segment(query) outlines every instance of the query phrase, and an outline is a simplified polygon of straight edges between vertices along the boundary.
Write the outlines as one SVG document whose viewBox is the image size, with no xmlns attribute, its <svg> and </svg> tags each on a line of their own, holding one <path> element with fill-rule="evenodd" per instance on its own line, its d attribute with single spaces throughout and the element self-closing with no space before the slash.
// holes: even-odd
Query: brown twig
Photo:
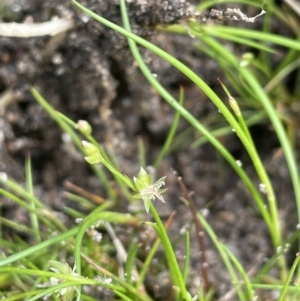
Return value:
<svg viewBox="0 0 300 301">
<path fill-rule="evenodd" d="M 168 218 L 164 225 L 165 229 L 167 230 L 169 228 L 172 223 L 173 219 L 176 214 L 176 211 L 173 211 Z"/>
<path fill-rule="evenodd" d="M 68 181 L 65 181 L 64 183 L 64 187 L 76 193 L 81 196 L 90 200 L 97 204 L 101 204 L 105 202 L 105 199 L 95 194 L 91 193 L 76 185 Z"/>
<path fill-rule="evenodd" d="M 193 200 L 185 185 L 182 180 L 182 178 L 178 176 L 177 179 L 181 189 L 184 195 L 184 199 L 188 201 L 190 210 L 191 210 L 192 215 L 196 230 L 196 236 L 198 243 L 200 253 L 201 267 L 201 272 L 203 279 L 205 292 L 209 292 L 211 285 L 209 280 L 208 271 L 208 266 L 206 258 L 206 248 L 204 240 L 204 234 L 201 223 L 200 222 L 197 216 L 197 209 Z"/>
</svg>

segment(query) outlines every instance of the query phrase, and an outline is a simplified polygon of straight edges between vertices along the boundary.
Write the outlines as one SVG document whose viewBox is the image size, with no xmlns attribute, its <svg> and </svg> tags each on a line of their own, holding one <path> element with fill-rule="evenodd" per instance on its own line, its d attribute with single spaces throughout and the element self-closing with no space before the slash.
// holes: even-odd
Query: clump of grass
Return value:
<svg viewBox="0 0 300 301">
<path fill-rule="evenodd" d="M 55 110 L 39 93 L 36 89 L 32 88 L 31 92 L 40 104 L 72 140 L 106 189 L 109 201 L 97 198 L 97 205 L 92 202 L 96 199 L 82 190 L 75 190 L 82 195 L 68 194 L 69 198 L 89 208 L 90 213 L 86 215 L 71 208 L 65 208 L 65 212 L 77 220 L 79 224 L 67 228 L 53 212 L 34 196 L 34 184 L 32 180 L 30 156 L 28 154 L 25 167 L 26 179 L 25 188 L 2 173 L 0 193 L 28 211 L 30 218 L 30 226 L 22 226 L 1 217 L 1 224 L 29 235 L 35 243 L 31 245 L 16 235 L 12 241 L 1 236 L 2 254 L 0 261 L 0 277 L 1 293 L 5 300 L 36 300 L 46 297 L 63 300 L 97 300 L 84 289 L 88 286 L 111 290 L 120 300 L 152 300 L 143 286 L 144 279 L 159 245 L 163 246 L 165 252 L 166 268 L 169 272 L 175 300 L 213 300 L 214 287 L 209 283 L 209 269 L 203 261 L 205 267 L 202 271 L 205 281 L 195 296 L 191 296 L 187 283 L 190 252 L 190 232 L 186 230 L 186 260 L 182 269 L 179 264 L 166 229 L 170 225 L 172 218 L 164 225 L 155 208 L 154 200 L 164 201 L 163 194 L 168 192 L 163 188 L 165 177 L 155 181 L 143 167 L 132 180 L 119 170 L 100 144 L 92 137 L 92 129 L 86 121 L 75 122 Z M 283 236 L 278 214 L 277 201 L 272 184 L 256 148 L 248 128 L 249 121 L 244 116 L 243 110 L 226 86 L 222 85 L 229 99 L 229 106 L 200 78 L 189 68 L 161 49 L 132 33 L 124 1 L 120 1 L 124 29 L 97 15 L 73 1 L 79 7 L 93 18 L 127 37 L 132 54 L 144 75 L 166 102 L 176 110 L 176 115 L 166 143 L 155 163 L 157 167 L 170 148 L 176 133 L 176 128 L 180 117 L 186 119 L 194 129 L 203 135 L 229 163 L 239 176 L 250 193 L 269 231 L 275 254 L 261 269 L 253 279 L 247 273 L 240 262 L 225 245 L 221 243 L 204 216 L 198 213 L 191 196 L 180 178 L 185 203 L 192 211 L 198 231 L 205 232 L 215 245 L 232 281 L 238 300 L 254 300 L 258 298 L 254 289 L 273 290 L 280 290 L 279 300 L 297 300 L 300 295 L 298 285 L 292 285 L 291 281 L 299 263 L 299 254 L 290 269 L 287 265 L 284 246 L 298 239 L 299 233 L 295 232 L 289 239 Z M 274 92 L 276 84 L 292 70 L 291 66 L 296 60 L 300 45 L 297 41 L 268 33 L 221 26 L 206 26 L 191 22 L 189 31 L 201 44 L 201 49 L 218 62 L 235 91 L 244 99 L 251 99 L 263 114 L 261 118 L 268 117 L 280 141 L 289 169 L 294 189 L 296 203 L 300 221 L 300 194 L 298 173 L 294 150 L 288 134 L 283 125 L 284 120 L 275 109 L 272 99 L 268 93 Z M 136 43 L 149 49 L 167 61 L 191 79 L 212 101 L 239 138 L 251 158 L 254 167 L 261 182 L 260 191 L 241 165 L 217 139 L 218 132 L 205 127 L 183 107 L 183 90 L 178 101 L 168 93 L 152 74 L 140 55 Z M 136 228 L 142 221 L 156 230 L 157 238 L 142 265 L 137 266 L 137 252 L 141 245 L 133 241 L 130 249 L 126 251 L 115 235 L 111 224 L 121 224 Z M 266 61 L 262 67 L 252 56 L 237 58 L 213 36 L 258 48 L 263 58 L 266 52 L 276 51 L 269 46 L 256 43 L 264 41 L 289 47 L 289 54 L 275 71 L 271 70 L 271 64 Z M 124 196 L 130 201 L 143 201 L 146 213 L 150 212 L 156 223 L 137 217 L 111 210 L 117 198 L 104 171 L 99 165 L 104 166 L 113 176 Z M 124 267 L 124 271 L 118 274 L 115 267 L 106 262 L 101 256 L 107 256 L 112 245 L 117 251 L 120 261 L 119 267 Z M 187 29 L 177 26 L 161 29 L 187 35 Z M 256 71 L 259 68 L 270 77 L 269 82 L 263 82 L 265 89 Z M 269 271 L 274 268 L 278 269 L 279 279 L 270 278 Z M 101 229 L 108 232 L 113 243 L 102 239 Z M 200 250 L 205 253 L 205 246 L 200 242 Z M 280 17 L 280 11 L 273 11 Z M 65 263 L 68 258 L 72 265 Z M 263 282 L 268 276 L 269 283 Z M 273 7 L 269 4 L 265 10 Z"/>
</svg>

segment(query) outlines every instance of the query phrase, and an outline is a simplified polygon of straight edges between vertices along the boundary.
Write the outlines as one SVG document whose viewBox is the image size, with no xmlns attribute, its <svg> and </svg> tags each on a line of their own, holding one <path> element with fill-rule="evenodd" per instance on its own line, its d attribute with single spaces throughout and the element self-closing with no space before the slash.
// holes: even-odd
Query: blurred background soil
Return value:
<svg viewBox="0 0 300 301">
<path fill-rule="evenodd" d="M 30 86 L 36 87 L 52 106 L 75 121 L 82 119 L 87 121 L 92 125 L 94 137 L 109 150 L 113 151 L 124 173 L 131 177 L 137 174 L 139 167 L 137 152 L 138 139 L 142 138 L 146 148 L 147 164 L 153 163 L 165 140 L 174 116 L 174 111 L 145 80 L 134 61 L 123 37 L 93 20 L 65 0 L 4 0 L 0 5 L 2 22 L 45 22 L 54 17 L 73 19 L 77 27 L 67 32 L 53 37 L 47 36 L 27 39 L 0 37 L 0 171 L 19 182 L 24 182 L 24 162 L 27 152 L 31 154 L 36 195 L 48 206 L 57 211 L 69 203 L 62 197 L 63 183 L 67 180 L 89 191 L 106 197 L 105 191 L 81 156 L 73 150 L 68 138 L 36 102 L 29 91 Z M 273 251 L 267 230 L 251 198 L 234 172 L 209 144 L 193 149 L 190 145 L 199 135 L 182 119 L 177 133 L 185 133 L 181 145 L 166 157 L 157 172 L 157 177 L 167 176 L 166 186 L 169 190 L 165 195 L 166 204 L 156 203 L 161 215 L 166 219 L 173 210 L 177 212 L 170 230 L 171 237 L 176 238 L 180 230 L 190 222 L 192 216 L 179 199 L 182 195 L 172 170 L 176 170 L 190 190 L 194 192 L 194 198 L 199 210 L 209 208 L 208 220 L 220 238 L 242 262 L 246 270 L 259 267 Z M 199 75 L 220 96 L 227 101 L 217 79 L 226 80 L 217 64 L 193 47 L 194 41 L 191 37 L 160 32 L 155 29 L 157 25 L 179 22 L 192 11 L 192 5 L 198 1 L 190 1 L 191 7 L 184 1 L 169 1 L 170 9 L 167 16 L 162 10 L 165 1 L 137 1 L 128 1 L 129 12 L 134 32 L 144 37 L 176 57 Z M 279 148 L 279 144 L 271 127 L 265 122 L 251 128 L 254 140 L 271 176 L 279 200 L 280 214 L 286 234 L 297 224 L 293 193 L 286 165 Z M 144 58 L 151 70 L 174 97 L 178 98 L 181 85 L 185 90 L 185 107 L 200 120 L 217 114 L 217 110 L 202 92 L 183 75 L 168 64 L 147 50 L 141 49 Z M 207 254 L 211 281 L 215 283 L 221 296 L 227 292 L 230 286 L 229 277 L 215 249 L 207 238 Z M 80 2 L 95 12 L 118 24 L 122 24 L 117 0 L 84 0 Z M 221 138 L 224 144 L 236 158 L 242 161 L 245 169 L 258 185 L 258 181 L 247 156 L 234 134 Z M 1 198 L 2 215 L 23 223 L 27 223 L 27 215 L 11 201 Z M 192 250 L 192 273 L 194 281 L 190 284 L 197 286 L 200 264 L 196 243 Z M 261 23 L 250 24 L 237 22 L 237 26 L 261 29 Z M 126 210 L 127 201 L 121 196 L 118 210 Z M 240 56 L 246 48 L 234 46 L 232 50 Z M 252 16 L 260 12 L 251 8 L 248 13 Z M 166 300 L 164 295 L 157 294 L 157 299 Z M 278 31 L 279 25 L 274 25 L 274 31 Z M 3 101 L 8 95 L 9 103 Z"/>
</svg>

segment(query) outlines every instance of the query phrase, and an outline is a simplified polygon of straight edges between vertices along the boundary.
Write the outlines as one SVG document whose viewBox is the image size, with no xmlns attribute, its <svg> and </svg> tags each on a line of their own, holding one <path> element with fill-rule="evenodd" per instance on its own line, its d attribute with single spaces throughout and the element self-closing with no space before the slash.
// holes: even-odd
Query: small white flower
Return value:
<svg viewBox="0 0 300 301">
<path fill-rule="evenodd" d="M 97 242 L 101 242 L 102 238 L 102 233 L 101 233 L 96 230 L 94 225 L 90 226 L 86 231 L 86 233 L 91 237 L 92 237 L 93 240 Z"/>
<path fill-rule="evenodd" d="M 86 135 L 90 135 L 92 132 L 92 128 L 91 126 L 87 121 L 83 120 L 79 120 L 76 125 L 75 127 L 82 133 Z"/>
<path fill-rule="evenodd" d="M 136 179 L 136 177 L 133 178 L 134 182 L 134 184 L 138 193 L 131 198 L 136 199 L 141 199 L 144 201 L 144 205 L 147 213 L 149 212 L 149 209 L 151 200 L 153 200 L 158 199 L 164 203 L 165 203 L 164 199 L 162 195 L 167 189 L 160 189 L 164 184 L 165 186 L 165 177 L 160 178 L 159 180 L 153 183 L 151 183 L 151 175 L 146 172 L 143 168 L 141 168 Z"/>
<path fill-rule="evenodd" d="M 6 182 L 8 178 L 6 173 L 4 172 L 0 172 L 0 181 L 4 183 Z"/>
<path fill-rule="evenodd" d="M 267 192 L 267 189 L 265 184 L 261 183 L 259 185 L 259 191 L 263 193 L 264 194 L 268 193 Z"/>
<path fill-rule="evenodd" d="M 166 177 L 162 177 L 161 179 L 145 188 L 140 191 L 141 197 L 142 199 L 146 199 L 149 198 L 150 200 L 154 200 L 157 198 L 163 202 L 164 202 L 164 199 L 162 195 L 161 196 L 162 190 L 160 190 L 161 186 L 165 185 L 165 181 L 164 181 Z M 166 190 L 165 188 L 164 191 Z"/>
<path fill-rule="evenodd" d="M 97 275 L 95 279 L 100 282 L 106 284 L 112 284 L 112 279 L 110 278 L 106 278 L 105 274 L 104 277 L 98 276 Z"/>
<path fill-rule="evenodd" d="M 50 261 L 50 265 L 53 266 L 49 269 L 51 270 L 58 274 L 66 274 L 71 275 L 76 277 L 80 276 L 78 274 L 74 272 L 76 267 L 74 266 L 73 271 L 71 268 L 67 263 L 64 264 L 60 262 L 54 261 Z M 65 301 L 69 301 L 73 300 L 74 297 L 76 292 L 78 293 L 78 288 L 75 286 L 70 286 L 72 287 L 68 287 L 57 290 L 55 292 L 60 299 L 60 300 Z M 60 283 L 64 282 L 64 280 L 59 278 L 54 277 L 50 277 L 50 281 L 48 282 L 36 285 L 37 287 L 41 288 L 45 288 L 55 286 L 59 284 Z M 45 295 L 44 300 L 45 300 L 50 297 L 52 293 L 51 294 Z"/>
</svg>

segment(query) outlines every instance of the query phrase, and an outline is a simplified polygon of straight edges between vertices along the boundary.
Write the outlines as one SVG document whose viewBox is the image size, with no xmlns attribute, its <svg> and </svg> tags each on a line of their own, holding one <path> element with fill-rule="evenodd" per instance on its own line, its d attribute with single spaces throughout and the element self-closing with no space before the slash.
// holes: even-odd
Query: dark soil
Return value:
<svg viewBox="0 0 300 301">
<path fill-rule="evenodd" d="M 111 30 L 92 20 L 77 9 L 68 0 L 26 1 L 17 0 L 11 1 L 5 0 L 8 4 L 2 19 L 6 22 L 22 22 L 30 17 L 36 22 L 48 21 L 54 16 L 75 19 L 76 28 L 60 36 L 23 39 L 0 37 L 0 94 L 11 93 L 11 100 L 8 105 L 0 104 L 1 145 L 0 150 L 0 171 L 19 182 L 24 182 L 24 159 L 27 152 L 31 153 L 34 181 L 37 195 L 50 207 L 58 211 L 68 203 L 62 196 L 63 183 L 67 180 L 89 191 L 106 197 L 103 187 L 96 180 L 86 162 L 75 154 L 59 128 L 37 103 L 28 90 L 30 86 L 35 86 L 53 107 L 74 120 L 86 120 L 93 126 L 93 136 L 108 149 L 112 149 L 124 173 L 131 177 L 137 174 L 139 167 L 137 152 L 137 141 L 140 136 L 145 143 L 148 164 L 153 163 L 168 133 L 174 114 L 173 109 L 150 87 L 133 60 L 125 39 Z M 209 144 L 195 149 L 190 146 L 195 134 L 186 121 L 181 120 L 178 131 L 187 133 L 185 142 L 165 158 L 157 172 L 158 177 L 166 175 L 168 191 L 165 195 L 166 204 L 155 202 L 163 218 L 167 218 L 174 209 L 177 213 L 170 229 L 171 237 L 176 238 L 179 230 L 191 222 L 191 215 L 180 199 L 182 194 L 171 170 L 176 170 L 190 190 L 194 191 L 194 199 L 199 210 L 209 208 L 208 220 L 218 236 L 240 260 L 247 271 L 261 266 L 264 258 L 269 257 L 273 252 L 267 229 L 250 196 L 234 172 Z M 218 66 L 193 47 L 193 39 L 189 36 L 181 36 L 158 32 L 154 28 L 160 24 L 181 22 L 180 12 L 184 11 L 182 19 L 189 14 L 186 1 L 168 1 L 172 4 L 168 17 L 161 12 L 162 1 L 157 0 L 147 1 L 134 0 L 129 2 L 129 11 L 134 31 L 170 53 L 195 71 L 220 95 L 224 95 L 216 78 L 227 81 Z M 254 140 L 272 178 L 279 201 L 280 215 L 286 234 L 295 228 L 297 221 L 290 180 L 284 159 L 278 152 L 279 144 L 271 128 L 265 123 L 251 128 Z M 204 94 L 179 72 L 147 50 L 141 49 L 145 60 L 162 84 L 177 98 L 180 85 L 185 88 L 185 106 L 200 120 L 211 114 L 217 114 L 217 110 Z M 211 282 L 215 285 L 219 296 L 223 296 L 231 287 L 228 274 L 216 250 L 207 238 L 207 255 Z M 115 23 L 121 24 L 118 0 L 83 0 L 82 4 Z M 242 162 L 247 172 L 259 184 L 248 158 L 236 137 L 231 135 L 223 138 L 225 146 Z M 23 222 L 27 222 L 19 208 L 7 200 L 1 199 L 2 213 L 5 217 Z M 191 268 L 192 286 L 198 286 L 200 265 L 197 244 L 193 243 Z M 259 22 L 254 24 L 242 23 L 238 26 L 260 27 Z M 127 202 L 121 196 L 120 207 L 126 210 Z M 166 300 L 166 295 L 157 292 L 157 299 Z M 12 2 L 18 6 L 18 10 L 9 9 Z M 235 48 L 237 55 L 241 54 L 241 49 Z M 194 5 L 198 1 L 189 1 Z M 178 256 L 184 255 L 178 251 Z"/>
</svg>

